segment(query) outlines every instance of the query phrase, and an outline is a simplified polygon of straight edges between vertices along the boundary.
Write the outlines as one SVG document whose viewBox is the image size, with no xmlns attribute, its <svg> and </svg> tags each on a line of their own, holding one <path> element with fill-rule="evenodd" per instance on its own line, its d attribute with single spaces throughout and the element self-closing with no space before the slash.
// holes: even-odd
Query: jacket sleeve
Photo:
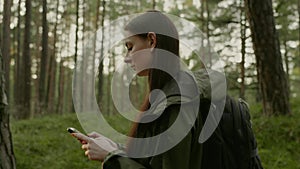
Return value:
<svg viewBox="0 0 300 169">
<path fill-rule="evenodd" d="M 119 154 L 112 154 L 107 160 L 103 162 L 103 169 L 147 169 L 143 165 L 139 163 L 134 160 L 127 157 L 118 155 Z"/>
</svg>

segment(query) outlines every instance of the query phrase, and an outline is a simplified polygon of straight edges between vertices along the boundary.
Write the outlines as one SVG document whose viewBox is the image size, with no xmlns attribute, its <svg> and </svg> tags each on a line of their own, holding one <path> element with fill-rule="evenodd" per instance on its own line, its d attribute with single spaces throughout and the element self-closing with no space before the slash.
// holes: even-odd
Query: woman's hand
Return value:
<svg viewBox="0 0 300 169">
<path fill-rule="evenodd" d="M 85 155 L 91 160 L 96 160 L 103 161 L 104 159 L 108 154 L 110 152 L 117 150 L 118 148 L 117 144 L 108 138 L 98 133 L 94 132 L 90 133 L 87 137 L 86 135 L 79 133 L 73 133 L 72 135 L 78 139 L 81 140 L 82 145 L 82 149 L 85 150 Z"/>
</svg>

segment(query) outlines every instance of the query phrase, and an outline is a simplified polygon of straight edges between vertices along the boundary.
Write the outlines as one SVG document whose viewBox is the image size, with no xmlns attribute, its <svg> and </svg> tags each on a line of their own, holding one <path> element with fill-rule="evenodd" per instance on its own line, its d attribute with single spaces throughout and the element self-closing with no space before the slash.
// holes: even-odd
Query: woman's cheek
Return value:
<svg viewBox="0 0 300 169">
<path fill-rule="evenodd" d="M 151 66 L 152 58 L 151 52 L 148 50 L 144 50 L 141 52 L 137 52 L 139 53 L 133 56 L 133 60 L 137 69 L 141 71 L 142 70 L 149 68 Z"/>
<path fill-rule="evenodd" d="M 150 51 L 151 50 L 145 50 L 143 57 L 143 62 L 142 60 L 143 64 L 143 65 L 145 68 L 149 68 L 151 66 L 152 60 L 152 55 Z"/>
</svg>

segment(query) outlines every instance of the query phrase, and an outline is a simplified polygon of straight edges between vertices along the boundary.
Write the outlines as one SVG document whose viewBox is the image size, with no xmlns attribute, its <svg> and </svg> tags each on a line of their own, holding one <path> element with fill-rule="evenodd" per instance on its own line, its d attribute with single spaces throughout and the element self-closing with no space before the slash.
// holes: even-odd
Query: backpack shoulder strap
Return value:
<svg viewBox="0 0 300 169">
<path fill-rule="evenodd" d="M 230 104 L 231 109 L 233 117 L 234 129 L 235 129 L 241 137 L 242 134 L 242 122 L 241 111 L 242 111 L 240 107 L 238 102 L 237 102 L 233 99 L 230 97 L 228 97 L 228 101 Z"/>
</svg>

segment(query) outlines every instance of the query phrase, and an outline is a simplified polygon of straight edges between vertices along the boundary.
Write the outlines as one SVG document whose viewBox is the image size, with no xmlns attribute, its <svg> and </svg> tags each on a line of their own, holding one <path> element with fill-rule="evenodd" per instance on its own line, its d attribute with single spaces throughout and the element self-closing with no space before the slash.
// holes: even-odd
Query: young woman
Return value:
<svg viewBox="0 0 300 169">
<path fill-rule="evenodd" d="M 148 76 L 149 91 L 145 92 L 145 100 L 142 106 L 141 112 L 138 116 L 139 122 L 134 123 L 128 135 L 133 139 L 129 139 L 125 149 L 123 149 L 111 140 L 99 134 L 94 132 L 86 136 L 74 132 L 73 136 L 81 140 L 82 148 L 89 159 L 102 161 L 103 168 L 110 169 L 201 169 L 202 145 L 198 143 L 199 136 L 202 126 L 202 121 L 199 109 L 199 94 L 196 82 L 193 77 L 185 71 L 182 71 L 180 66 L 178 33 L 174 25 L 169 18 L 160 12 L 156 11 L 148 11 L 138 16 L 130 21 L 125 28 L 128 38 L 124 39 L 128 51 L 124 61 L 130 65 L 139 76 Z M 205 106 L 201 106 L 201 111 L 207 111 L 209 105 Z M 136 138 L 145 138 L 144 140 L 134 139 Z"/>
</svg>

